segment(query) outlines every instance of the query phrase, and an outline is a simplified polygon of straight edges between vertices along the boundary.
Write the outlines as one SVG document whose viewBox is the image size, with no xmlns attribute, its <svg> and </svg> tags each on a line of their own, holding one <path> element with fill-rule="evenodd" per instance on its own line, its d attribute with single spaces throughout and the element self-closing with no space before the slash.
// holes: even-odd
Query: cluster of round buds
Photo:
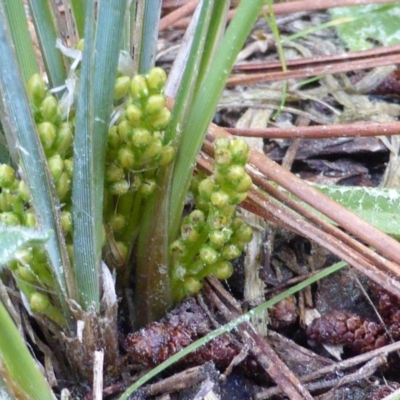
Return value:
<svg viewBox="0 0 400 400">
<path fill-rule="evenodd" d="M 166 98 L 163 92 L 166 80 L 166 74 L 163 69 L 156 67 L 150 70 L 147 75 L 137 75 L 130 79 L 126 76 L 117 77 L 114 94 L 116 102 L 123 102 L 123 111 L 116 125 L 110 128 L 108 138 L 108 148 L 106 174 L 106 186 L 113 195 L 120 195 L 130 191 L 139 192 L 144 196 L 151 194 L 155 188 L 154 169 L 169 164 L 174 159 L 175 151 L 171 145 L 164 143 L 163 132 L 168 125 L 171 117 L 170 112 L 166 106 Z"/>
<path fill-rule="evenodd" d="M 54 180 L 57 194 L 62 202 L 66 202 L 70 196 L 72 177 L 72 146 L 74 130 L 73 120 L 66 121 L 63 117 L 57 98 L 50 93 L 43 79 L 38 74 L 34 74 L 28 82 L 28 94 L 30 98 L 37 129 L 42 145 L 43 149 L 48 161 L 50 170 Z"/>
<path fill-rule="evenodd" d="M 174 290 L 179 298 L 187 294 L 196 292 L 202 287 L 201 280 L 205 277 L 212 274 L 219 279 L 226 279 L 230 277 L 233 271 L 231 260 L 239 257 L 243 251 L 245 246 L 252 238 L 252 228 L 236 215 L 236 206 L 245 199 L 252 184 L 251 179 L 244 169 L 248 156 L 249 149 L 245 141 L 239 139 L 229 140 L 221 137 L 214 142 L 215 154 L 215 167 L 213 175 L 208 177 L 200 173 L 194 176 L 191 187 L 195 202 L 196 209 L 182 220 L 180 238 L 173 242 L 170 248 L 172 263 L 172 280 L 175 286 Z"/>
</svg>

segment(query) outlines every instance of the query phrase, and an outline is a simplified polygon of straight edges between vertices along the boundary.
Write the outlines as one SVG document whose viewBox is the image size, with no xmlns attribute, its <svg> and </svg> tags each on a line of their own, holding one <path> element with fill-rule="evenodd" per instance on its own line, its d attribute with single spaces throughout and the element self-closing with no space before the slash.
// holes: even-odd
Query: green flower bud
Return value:
<svg viewBox="0 0 400 400">
<path fill-rule="evenodd" d="M 128 182 L 124 179 L 121 179 L 121 180 L 114 182 L 109 185 L 108 186 L 109 190 L 112 195 L 118 195 L 118 196 L 128 192 L 130 188 L 130 186 Z"/>
<path fill-rule="evenodd" d="M 207 265 L 214 264 L 219 258 L 219 254 L 215 249 L 208 245 L 203 245 L 200 250 L 199 252 L 199 256 L 202 261 Z"/>
<path fill-rule="evenodd" d="M 131 150 L 127 148 L 120 148 L 118 152 L 117 161 L 119 165 L 123 168 L 128 169 L 132 169 L 135 163 L 135 156 L 132 150 Z"/>
<path fill-rule="evenodd" d="M 34 106 L 39 107 L 41 103 L 45 97 L 47 89 L 44 81 L 40 75 L 38 74 L 34 74 L 29 80 L 27 85 L 28 89 L 28 94 Z"/>
<path fill-rule="evenodd" d="M 37 282 L 37 278 L 36 276 L 30 268 L 29 266 L 24 266 L 20 265 L 18 268 L 18 273 L 20 278 L 25 281 L 30 282 Z"/>
<path fill-rule="evenodd" d="M 34 213 L 32 212 L 27 212 L 24 214 L 24 218 L 25 222 L 24 221 L 25 226 L 32 228 L 36 228 L 37 224 L 36 217 Z"/>
<path fill-rule="evenodd" d="M 64 167 L 65 173 L 66 171 L 71 179 L 72 179 L 73 175 L 73 161 L 70 159 L 65 159 L 64 162 Z"/>
<path fill-rule="evenodd" d="M 114 126 L 110 128 L 108 132 L 108 147 L 111 148 L 115 149 L 119 148 L 120 144 L 120 139 L 119 135 L 117 131 L 117 126 Z"/>
<path fill-rule="evenodd" d="M 144 198 L 152 194 L 154 191 L 156 187 L 156 183 L 154 179 L 146 179 L 142 184 L 140 188 L 140 192 Z"/>
<path fill-rule="evenodd" d="M 185 294 L 190 295 L 190 294 L 194 294 L 200 291 L 202 287 L 202 283 L 197 279 L 189 276 L 190 277 L 185 278 L 185 280 L 183 284 Z"/>
<path fill-rule="evenodd" d="M 21 221 L 18 215 L 19 214 L 17 214 L 13 212 L 2 212 L 4 213 L 0 213 L 0 223 L 11 226 L 16 226 L 21 224 Z"/>
<path fill-rule="evenodd" d="M 149 70 L 146 78 L 147 82 L 147 85 L 150 91 L 160 93 L 163 89 L 165 85 L 167 78 L 166 72 L 161 68 L 157 67 L 155 67 Z"/>
<path fill-rule="evenodd" d="M 17 190 L 20 197 L 22 201 L 27 202 L 31 201 L 30 200 L 30 196 L 29 191 L 24 181 L 20 180 L 18 184 L 18 188 Z"/>
<path fill-rule="evenodd" d="M 72 126 L 70 122 L 62 122 L 59 126 L 57 132 L 56 137 L 52 146 L 52 149 L 57 153 L 59 153 L 63 154 L 70 149 L 72 144 L 73 138 L 73 130 Z"/>
<path fill-rule="evenodd" d="M 143 151 L 142 156 L 143 160 L 153 161 L 154 160 L 158 159 L 161 153 L 162 149 L 162 141 L 158 138 L 153 140 L 152 140 L 149 146 Z"/>
<path fill-rule="evenodd" d="M 198 241 L 199 237 L 199 233 L 197 229 L 191 224 L 183 224 L 180 229 L 181 230 L 181 234 L 182 240 L 186 243 L 184 244 L 191 243 L 195 243 Z"/>
<path fill-rule="evenodd" d="M 114 100 L 118 100 L 121 99 L 127 95 L 130 85 L 130 78 L 127 76 L 121 76 L 116 79 L 116 82 L 114 88 Z"/>
<path fill-rule="evenodd" d="M 30 305 L 32 312 L 36 312 L 45 313 L 48 308 L 50 307 L 51 303 L 49 298 L 45 295 L 41 293 L 37 292 L 36 292 L 31 295 L 30 300 Z"/>
<path fill-rule="evenodd" d="M 214 153 L 214 158 L 216 165 L 227 165 L 231 164 L 232 160 L 232 155 L 228 148 L 215 148 Z"/>
<path fill-rule="evenodd" d="M 212 212 L 207 219 L 207 222 L 209 226 L 211 231 L 218 230 L 229 226 L 231 222 L 231 218 L 219 212 Z"/>
<path fill-rule="evenodd" d="M 209 209 L 211 205 L 209 201 L 204 200 L 200 195 L 196 195 L 198 196 L 195 196 L 195 204 L 196 208 L 206 213 L 208 213 Z"/>
<path fill-rule="evenodd" d="M 204 262 L 200 259 L 197 259 L 187 267 L 187 274 L 195 276 L 199 276 L 203 277 L 203 275 L 202 273 L 205 268 Z"/>
<path fill-rule="evenodd" d="M 233 185 L 237 185 L 245 176 L 245 174 L 244 167 L 240 165 L 235 164 L 228 166 L 228 170 L 226 176 L 225 174 L 225 178 L 229 184 Z"/>
<path fill-rule="evenodd" d="M 145 113 L 150 116 L 155 116 L 161 112 L 165 106 L 166 102 L 165 96 L 164 96 L 160 94 L 154 94 L 156 95 L 151 95 L 148 99 L 145 109 Z"/>
<path fill-rule="evenodd" d="M 242 180 L 236 184 L 235 189 L 236 191 L 241 193 L 249 191 L 252 185 L 252 180 L 250 176 L 246 173 L 245 174 Z"/>
<path fill-rule="evenodd" d="M 60 201 L 64 200 L 69 192 L 71 188 L 71 179 L 68 174 L 67 172 L 62 172 L 57 182 L 55 183 L 56 191 Z"/>
<path fill-rule="evenodd" d="M 225 245 L 221 250 L 221 253 L 222 257 L 226 260 L 232 260 L 239 257 L 241 255 L 241 251 L 239 247 L 234 244 L 227 244 L 229 245 Z"/>
<path fill-rule="evenodd" d="M 172 256 L 176 259 L 182 258 L 183 257 L 187 254 L 187 250 L 186 246 L 182 240 L 181 239 L 177 239 L 171 244 L 169 250 Z"/>
<path fill-rule="evenodd" d="M 155 129 L 153 130 L 157 130 L 161 131 L 166 129 L 171 119 L 171 113 L 168 108 L 164 107 L 156 116 L 148 121 L 152 126 Z"/>
<path fill-rule="evenodd" d="M 123 120 L 118 124 L 117 128 L 118 134 L 120 138 L 120 140 L 124 142 L 127 141 L 131 134 L 132 130 L 132 126 L 128 120 Z"/>
<path fill-rule="evenodd" d="M 53 178 L 54 182 L 58 181 L 61 175 L 64 170 L 64 161 L 59 154 L 55 154 L 55 155 L 49 158 L 48 162 L 49 168 Z"/>
<path fill-rule="evenodd" d="M 48 122 L 41 122 L 37 127 L 37 128 L 42 145 L 45 151 L 50 149 L 53 145 L 55 141 L 56 137 L 56 128 L 52 123 Z"/>
<path fill-rule="evenodd" d="M 113 232 L 119 232 L 123 230 L 125 228 L 126 224 L 126 219 L 124 215 L 120 214 L 113 214 L 110 219 L 109 223 L 110 227 Z"/>
<path fill-rule="evenodd" d="M 211 196 L 213 192 L 215 185 L 212 179 L 213 178 L 206 178 L 200 182 L 198 189 L 199 194 L 203 200 L 208 201 L 210 201 Z"/>
<path fill-rule="evenodd" d="M 235 217 L 232 221 L 231 228 L 235 231 L 236 231 L 245 223 L 241 218 L 237 217 Z"/>
<path fill-rule="evenodd" d="M 221 261 L 212 266 L 212 273 L 216 278 L 220 280 L 224 280 L 229 278 L 232 276 L 233 272 L 233 267 L 231 263 L 231 262 L 224 260 L 226 261 Z"/>
<path fill-rule="evenodd" d="M 137 75 L 132 78 L 130 85 L 130 93 L 133 99 L 138 100 L 142 100 L 146 99 L 149 95 L 149 92 L 147 84 L 146 79 L 143 75 Z"/>
<path fill-rule="evenodd" d="M 231 199 L 229 195 L 224 191 L 220 190 L 212 193 L 210 199 L 212 204 L 218 208 L 222 208 L 226 206 L 231 204 Z"/>
<path fill-rule="evenodd" d="M 232 140 L 229 147 L 232 154 L 232 158 L 233 162 L 243 165 L 245 165 L 247 162 L 248 157 L 249 153 L 249 149 L 248 145 L 246 141 L 242 139 L 235 139 L 233 140 Z"/>
<path fill-rule="evenodd" d="M 249 224 L 243 223 L 235 232 L 235 238 L 239 241 L 243 243 L 247 243 L 251 241 L 253 237 L 253 230 Z"/>
<path fill-rule="evenodd" d="M 129 104 L 126 108 L 125 112 L 125 116 L 130 123 L 135 127 L 140 125 L 142 121 L 143 113 L 142 109 L 138 106 L 134 104 Z"/>
<path fill-rule="evenodd" d="M 115 244 L 116 249 L 115 249 L 117 257 L 121 260 L 125 260 L 127 258 L 129 250 L 129 248 L 127 244 L 123 242 L 119 241 L 118 240 Z"/>
<path fill-rule="evenodd" d="M 151 134 L 148 130 L 141 128 L 137 128 L 132 131 L 132 133 L 130 137 L 131 142 L 134 147 L 139 149 L 143 149 L 150 145 L 151 141 L 152 143 L 152 138 Z"/>
<path fill-rule="evenodd" d="M 125 174 L 123 168 L 113 163 L 106 165 L 105 174 L 105 181 L 108 183 L 121 181 L 124 178 Z"/>
<path fill-rule="evenodd" d="M 22 265 L 26 266 L 27 265 L 32 264 L 33 260 L 33 253 L 32 248 L 28 248 L 28 249 L 17 250 L 15 253 L 15 259 L 19 261 Z"/>
<path fill-rule="evenodd" d="M 12 189 L 15 187 L 18 182 L 16 180 L 15 173 L 14 169 L 10 166 L 6 164 L 1 164 L 0 167 L 0 186 L 3 188 Z"/>
<path fill-rule="evenodd" d="M 84 47 L 84 39 L 80 39 L 76 45 L 75 48 L 78 50 L 83 51 Z"/>
<path fill-rule="evenodd" d="M 58 111 L 58 100 L 53 96 L 51 95 L 47 95 L 42 102 L 40 107 L 40 111 L 42 115 L 43 120 L 46 121 L 54 123 L 59 118 Z"/>
<path fill-rule="evenodd" d="M 189 215 L 189 221 L 197 225 L 201 224 L 205 222 L 205 217 L 204 213 L 200 210 L 196 209 L 197 210 L 193 210 Z"/>
<path fill-rule="evenodd" d="M 175 157 L 176 152 L 174 147 L 167 145 L 162 147 L 160 156 L 158 160 L 158 165 L 161 167 L 167 165 L 171 163 Z"/>
<path fill-rule="evenodd" d="M 60 217 L 61 221 L 61 225 L 64 235 L 66 235 L 72 232 L 73 223 L 72 216 L 71 212 L 64 210 L 63 212 L 62 210 Z"/>
<path fill-rule="evenodd" d="M 215 230 L 209 233 L 209 239 L 210 245 L 214 248 L 218 249 L 224 246 L 228 241 L 232 235 L 232 230 L 228 228 L 224 228 L 221 230 Z"/>
</svg>

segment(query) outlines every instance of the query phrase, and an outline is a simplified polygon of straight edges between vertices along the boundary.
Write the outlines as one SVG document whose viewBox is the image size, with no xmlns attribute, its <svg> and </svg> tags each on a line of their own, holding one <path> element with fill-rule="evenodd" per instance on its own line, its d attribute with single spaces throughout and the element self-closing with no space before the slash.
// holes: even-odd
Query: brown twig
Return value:
<svg viewBox="0 0 400 400">
<path fill-rule="evenodd" d="M 177 9 L 168 14 L 164 17 L 160 19 L 159 28 L 160 31 L 166 30 L 168 28 L 174 25 L 174 23 L 191 14 L 197 6 L 198 2 L 198 0 L 191 0 Z"/>
<path fill-rule="evenodd" d="M 322 138 L 345 137 L 368 136 L 387 136 L 398 135 L 400 132 L 400 121 L 377 123 L 376 122 L 347 124 L 327 125 L 305 126 L 288 127 L 259 129 L 237 128 L 225 128 L 228 132 L 236 136 L 242 136 L 266 138 L 272 138 L 291 139 L 302 138 L 313 139 Z"/>
</svg>

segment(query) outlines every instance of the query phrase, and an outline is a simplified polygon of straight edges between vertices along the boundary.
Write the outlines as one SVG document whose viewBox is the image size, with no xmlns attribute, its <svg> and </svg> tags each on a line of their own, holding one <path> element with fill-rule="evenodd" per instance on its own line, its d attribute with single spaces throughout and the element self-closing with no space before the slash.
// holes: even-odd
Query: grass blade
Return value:
<svg viewBox="0 0 400 400">
<path fill-rule="evenodd" d="M 102 226 L 105 156 L 107 142 L 108 124 L 110 118 L 114 86 L 117 69 L 119 51 L 127 0 L 117 0 L 110 2 L 99 2 L 97 25 L 95 15 L 97 1 L 91 0 L 87 2 L 86 15 L 85 39 L 77 107 L 76 130 L 74 145 L 74 161 L 73 192 L 72 196 L 73 206 L 74 236 L 73 240 L 76 268 L 76 284 L 78 288 L 79 301 L 84 310 L 94 305 L 95 309 L 99 310 L 102 236 Z"/>
<path fill-rule="evenodd" d="M 50 87 L 56 87 L 64 84 L 66 77 L 66 70 L 62 54 L 56 47 L 56 39 L 62 37 L 58 24 L 49 0 L 29 0 L 29 4 L 33 20 L 41 51 L 41 55 L 45 66 Z"/>
<path fill-rule="evenodd" d="M 7 377 L 19 388 L 25 392 L 27 398 L 34 400 L 55 400 L 56 398 L 49 385 L 40 371 L 39 367 L 31 355 L 12 320 L 8 314 L 2 302 L 0 300 L 0 323 L 1 327 L 0 344 L 0 364 L 3 364 L 0 369 L 3 369 L 3 378 Z M 22 399 L 19 392 L 17 397 Z"/>
</svg>

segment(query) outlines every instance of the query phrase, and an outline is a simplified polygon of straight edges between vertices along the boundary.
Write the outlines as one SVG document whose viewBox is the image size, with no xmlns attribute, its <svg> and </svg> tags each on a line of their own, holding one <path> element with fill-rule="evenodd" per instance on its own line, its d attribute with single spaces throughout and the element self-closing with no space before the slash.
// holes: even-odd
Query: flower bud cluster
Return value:
<svg viewBox="0 0 400 400">
<path fill-rule="evenodd" d="M 230 277 L 233 271 L 231 260 L 239 257 L 243 251 L 245 246 L 252 238 L 252 228 L 236 215 L 236 206 L 245 199 L 252 184 L 251 179 L 244 169 L 248 156 L 249 150 L 246 142 L 240 139 L 229 140 L 224 138 L 219 138 L 214 142 L 215 158 L 214 171 L 210 178 L 201 173 L 194 176 L 191 186 L 191 191 L 195 200 L 195 210 L 182 219 L 180 238 L 171 244 L 170 249 L 172 264 L 172 274 L 173 290 L 178 300 L 187 294 L 197 292 L 201 287 L 201 280 L 205 277 L 212 274 L 219 279 L 226 279 Z"/>
<path fill-rule="evenodd" d="M 116 125 L 112 126 L 109 131 L 106 173 L 106 185 L 111 194 L 119 196 L 130 191 L 139 192 L 145 197 L 151 194 L 155 188 L 154 169 L 169 164 L 173 160 L 175 153 L 174 149 L 171 145 L 164 143 L 163 132 L 168 125 L 171 117 L 170 112 L 166 106 L 166 98 L 163 92 L 166 80 L 166 74 L 163 69 L 156 67 L 150 70 L 147 75 L 137 75 L 130 79 L 126 76 L 117 77 L 114 93 L 115 102 L 121 102 L 125 99 L 123 110 Z"/>
</svg>

